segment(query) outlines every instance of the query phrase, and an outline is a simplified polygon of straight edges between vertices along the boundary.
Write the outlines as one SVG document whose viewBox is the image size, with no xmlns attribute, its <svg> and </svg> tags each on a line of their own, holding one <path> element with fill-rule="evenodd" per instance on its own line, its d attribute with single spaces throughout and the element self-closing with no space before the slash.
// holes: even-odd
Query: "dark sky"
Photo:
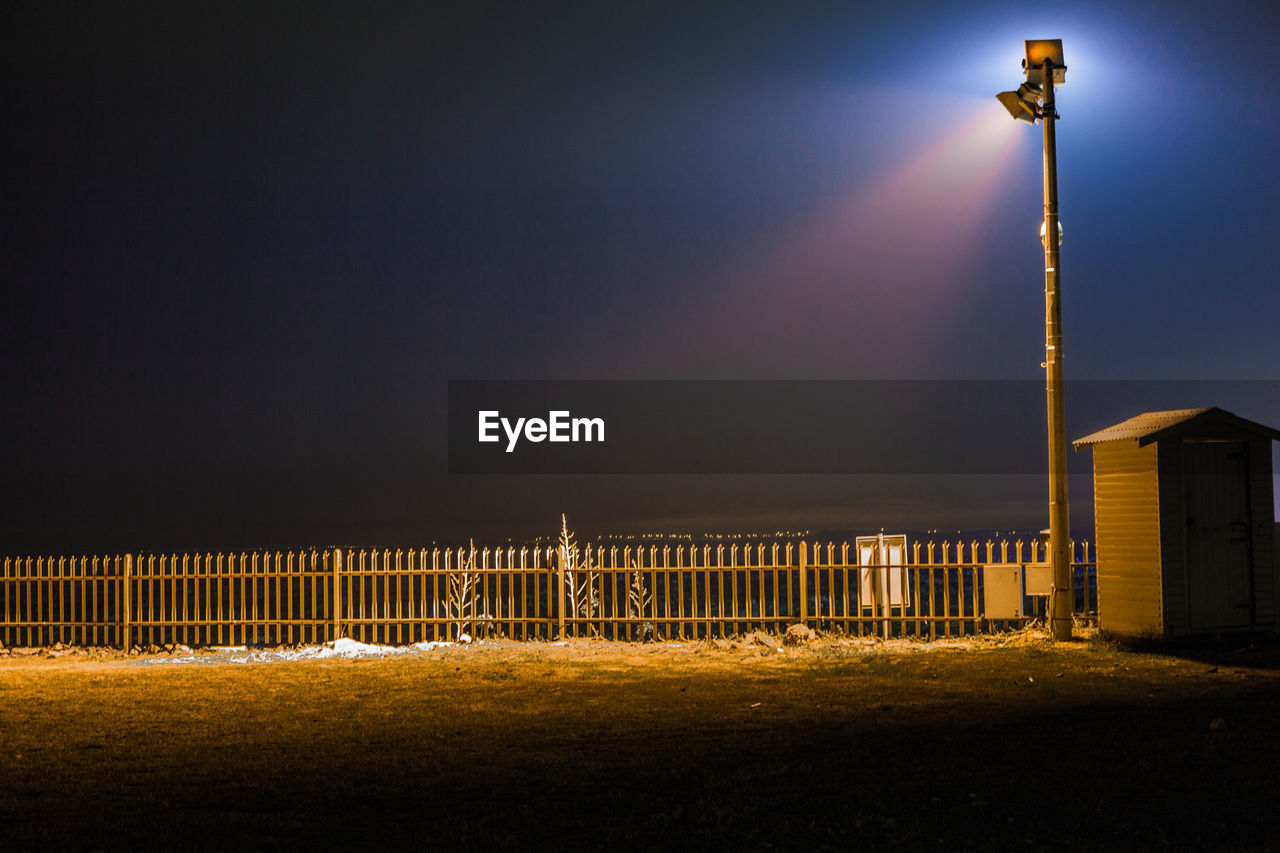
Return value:
<svg viewBox="0 0 1280 853">
<path fill-rule="evenodd" d="M 566 511 L 591 530 L 1039 526 L 1044 516 L 1044 479 L 796 477 L 472 477 L 446 474 L 446 382 L 451 379 L 1037 379 L 1043 350 L 1038 131 L 1010 121 L 991 96 L 1018 83 L 1022 38 L 1063 37 L 1069 71 L 1058 101 L 1066 368 L 1069 379 L 1277 379 L 1280 297 L 1274 270 L 1280 145 L 1280 8 L 1273 3 L 1059 3 L 1050 16 L 1025 3 L 469 3 L 422 4 L 6 4 L 1 16 L 4 74 L 1 551 L 447 542 L 549 533 Z M 1088 477 L 1073 485 L 1073 525 L 1089 526 Z M 1274 401 L 1244 401 L 1235 411 L 1262 420 Z M 1171 398 L 1165 408 L 1222 403 Z M 1106 423 L 1071 423 L 1072 438 Z"/>
</svg>

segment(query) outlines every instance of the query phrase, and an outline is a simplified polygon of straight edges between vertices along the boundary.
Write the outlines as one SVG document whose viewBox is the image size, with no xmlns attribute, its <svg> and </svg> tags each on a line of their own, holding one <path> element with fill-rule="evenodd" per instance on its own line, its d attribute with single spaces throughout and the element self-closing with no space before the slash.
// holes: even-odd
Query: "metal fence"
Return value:
<svg viewBox="0 0 1280 853">
<path fill-rule="evenodd" d="M 940 637 L 1017 628 L 1044 610 L 1043 598 L 1022 595 L 1023 616 L 990 618 L 984 578 L 992 566 L 1026 567 L 1046 559 L 1039 543 L 916 542 L 900 562 L 859 561 L 858 549 L 849 543 L 792 542 L 634 547 L 416 549 L 90 556 L 4 558 L 0 578 L 0 638 L 6 646 L 79 645 L 97 646 L 321 643 L 341 637 L 391 644 L 458 639 L 463 634 L 524 640 L 593 636 L 609 639 L 692 639 L 735 636 L 757 629 L 778 632 L 795 623 L 853 635 Z M 1093 619 L 1097 609 L 1096 567 L 1087 543 L 1073 543 L 1074 610 L 1078 618 Z"/>
</svg>

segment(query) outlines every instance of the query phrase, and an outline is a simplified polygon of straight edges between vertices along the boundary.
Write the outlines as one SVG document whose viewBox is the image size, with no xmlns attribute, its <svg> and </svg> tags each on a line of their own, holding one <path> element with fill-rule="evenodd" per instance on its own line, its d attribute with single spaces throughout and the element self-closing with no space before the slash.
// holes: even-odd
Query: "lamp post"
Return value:
<svg viewBox="0 0 1280 853">
<path fill-rule="evenodd" d="M 1046 374 L 1050 493 L 1050 563 L 1053 582 L 1049 608 L 1051 633 L 1055 640 L 1071 639 L 1074 589 L 1070 554 L 1064 418 L 1059 245 L 1061 241 L 1057 185 L 1054 87 L 1065 82 L 1065 67 L 1061 40 L 1026 40 L 1023 64 L 1026 80 L 1016 91 L 999 93 L 997 97 L 1015 119 L 1032 124 L 1038 119 L 1043 127 L 1043 176 L 1044 218 L 1041 234 L 1044 253 L 1046 344 L 1044 366 Z"/>
</svg>

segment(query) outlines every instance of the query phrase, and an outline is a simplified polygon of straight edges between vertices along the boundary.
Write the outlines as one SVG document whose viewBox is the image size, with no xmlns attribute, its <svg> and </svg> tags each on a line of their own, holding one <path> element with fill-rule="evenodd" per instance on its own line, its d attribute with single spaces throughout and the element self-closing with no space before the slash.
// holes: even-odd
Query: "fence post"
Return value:
<svg viewBox="0 0 1280 853">
<path fill-rule="evenodd" d="M 131 617 L 132 599 L 131 580 L 132 554 L 125 554 L 123 561 L 123 573 L 122 584 L 123 588 L 121 608 L 121 626 L 122 649 L 126 654 L 132 649 L 132 632 Z"/>
<path fill-rule="evenodd" d="M 342 561 L 342 553 L 340 548 L 334 548 L 332 557 L 333 567 L 333 641 L 338 640 L 341 636 L 341 593 L 340 576 Z"/>
<path fill-rule="evenodd" d="M 800 622 L 807 625 L 808 619 L 808 608 L 807 593 L 808 589 L 807 576 L 807 542 L 801 541 L 799 549 L 800 598 Z"/>
<path fill-rule="evenodd" d="M 891 629 L 889 620 L 891 615 L 890 572 L 887 556 L 887 550 L 885 546 L 883 528 L 877 535 L 875 563 L 878 567 L 873 576 L 873 595 L 878 603 L 873 609 L 873 616 L 878 609 L 883 617 L 881 627 L 882 635 L 885 640 L 890 639 Z M 962 569 L 958 583 L 962 584 Z"/>
<path fill-rule="evenodd" d="M 566 560 L 566 547 L 562 544 L 558 550 L 557 593 L 558 635 L 558 639 L 563 639 L 565 635 L 565 585 L 564 580 Z"/>
</svg>

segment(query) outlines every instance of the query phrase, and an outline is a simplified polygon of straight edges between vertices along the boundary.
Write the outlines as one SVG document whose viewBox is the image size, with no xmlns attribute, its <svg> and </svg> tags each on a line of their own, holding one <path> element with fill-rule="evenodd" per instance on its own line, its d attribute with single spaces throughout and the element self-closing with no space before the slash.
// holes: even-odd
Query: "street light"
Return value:
<svg viewBox="0 0 1280 853">
<path fill-rule="evenodd" d="M 1065 83 L 1065 68 L 1061 39 L 1025 41 L 1024 82 L 1016 91 L 998 93 L 997 98 L 1015 119 L 1031 124 L 1039 120 L 1043 126 L 1043 173 L 1044 217 L 1041 234 L 1045 260 L 1046 340 L 1044 367 L 1046 371 L 1050 493 L 1050 563 L 1053 582 L 1050 606 L 1051 634 L 1055 640 L 1071 639 L 1074 590 L 1069 543 L 1063 387 L 1059 247 L 1062 232 L 1058 216 L 1055 121 L 1058 117 L 1055 108 L 1054 87 Z M 1045 239 L 1046 234 L 1057 235 L 1057 239 Z"/>
</svg>

